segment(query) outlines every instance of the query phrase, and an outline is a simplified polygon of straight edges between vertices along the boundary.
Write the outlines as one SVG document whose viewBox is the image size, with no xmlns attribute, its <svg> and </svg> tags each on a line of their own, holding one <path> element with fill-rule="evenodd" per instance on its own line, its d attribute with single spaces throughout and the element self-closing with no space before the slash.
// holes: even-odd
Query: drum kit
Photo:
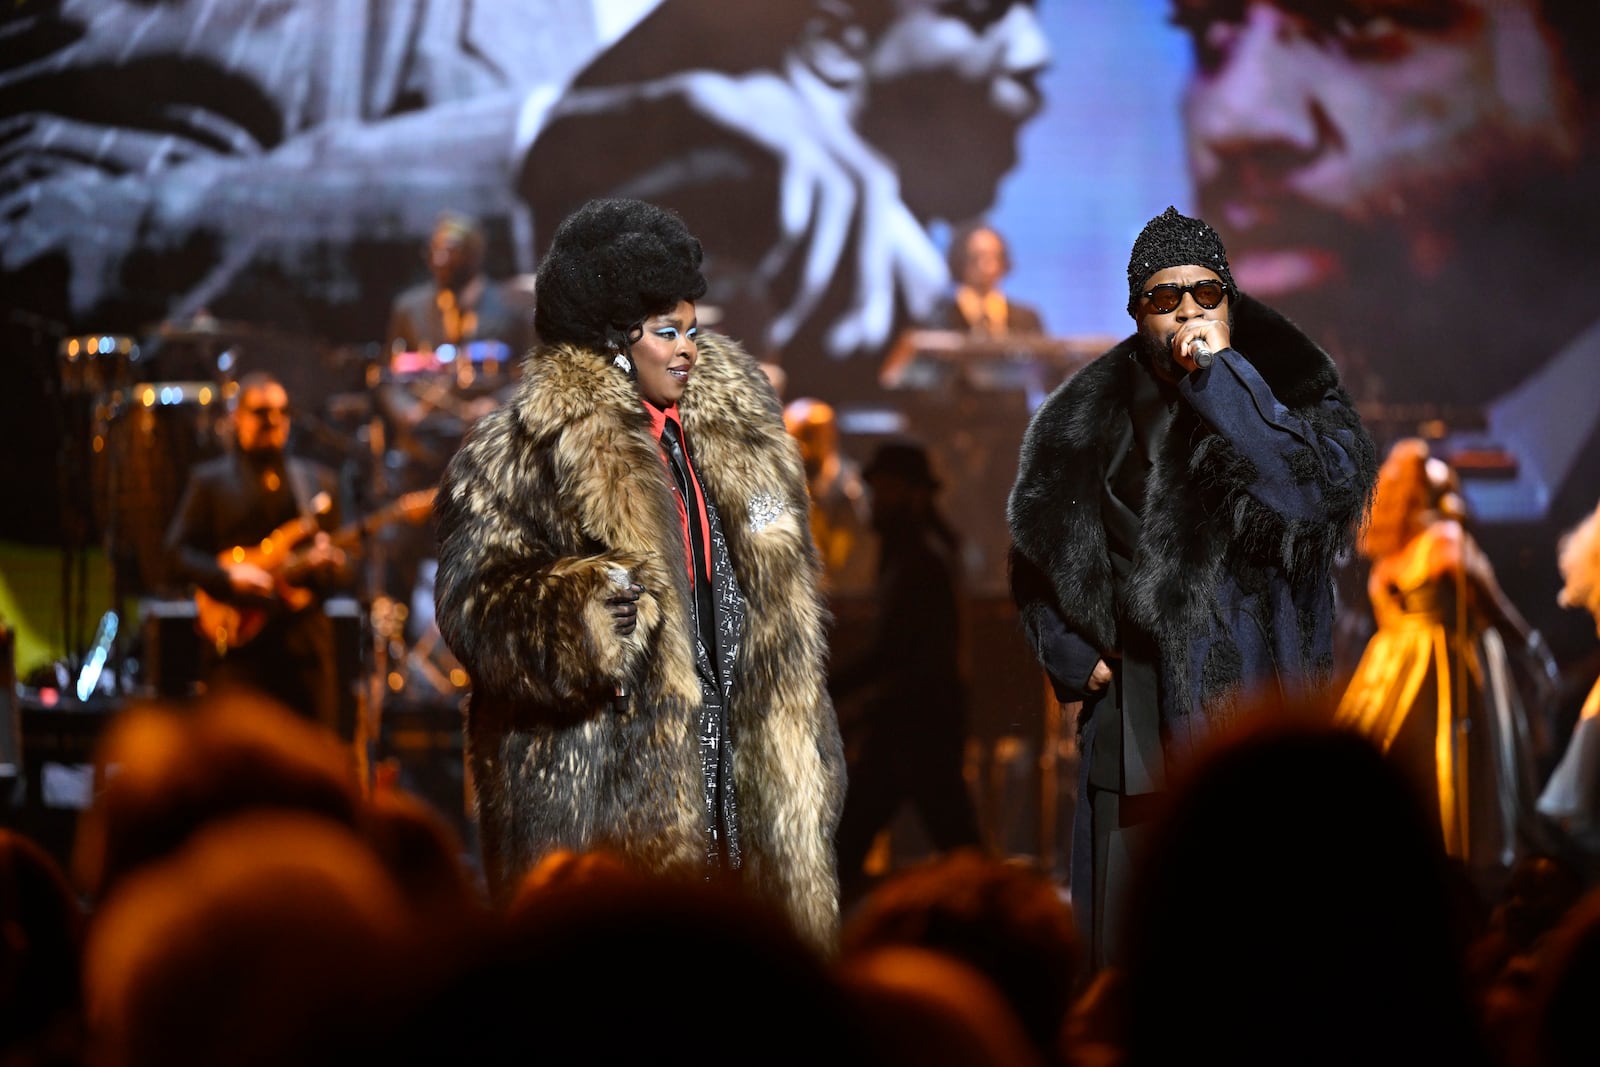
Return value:
<svg viewBox="0 0 1600 1067">
<path fill-rule="evenodd" d="M 158 344 L 112 335 L 65 338 L 59 345 L 62 394 L 79 413 L 79 432 L 87 432 L 89 485 L 93 517 L 102 532 L 119 593 L 135 595 L 155 591 L 165 583 L 162 542 L 167 523 L 176 509 L 189 466 L 222 451 L 221 425 L 226 401 L 234 387 L 230 371 L 233 350 L 227 332 L 212 326 L 203 333 L 167 331 Z M 180 346 L 207 349 L 198 359 L 209 365 L 197 368 L 195 351 L 180 351 Z M 169 376 L 175 366 L 187 371 L 184 377 Z"/>
<path fill-rule="evenodd" d="M 368 364 L 364 381 L 373 412 L 365 435 L 374 457 L 372 493 L 380 499 L 437 485 L 449 460 L 476 419 L 503 403 L 514 382 L 514 352 L 503 342 L 485 340 L 421 351 L 396 351 Z M 394 527 L 376 541 L 366 582 L 372 591 L 370 618 L 376 651 L 373 675 L 389 693 L 426 701 L 459 699 L 468 684 L 464 670 L 445 645 L 433 616 L 434 540 L 431 527 Z M 347 400 L 335 404 L 347 410 L 360 408 Z"/>
<path fill-rule="evenodd" d="M 116 614 L 128 598 L 152 593 L 164 585 L 164 531 L 179 501 L 189 465 L 221 452 L 220 426 L 229 391 L 237 330 L 211 319 L 147 329 L 145 338 L 110 333 L 60 337 L 56 347 L 57 388 L 62 428 L 60 466 L 64 482 L 59 502 L 64 536 L 62 604 L 67 649 L 84 648 L 83 610 L 87 597 L 87 547 L 96 541 L 105 548 L 111 584 L 108 611 L 85 658 L 85 666 L 98 663 L 92 678 L 80 671 L 77 689 L 91 692 L 120 689 L 125 665 L 115 655 Z"/>
</svg>

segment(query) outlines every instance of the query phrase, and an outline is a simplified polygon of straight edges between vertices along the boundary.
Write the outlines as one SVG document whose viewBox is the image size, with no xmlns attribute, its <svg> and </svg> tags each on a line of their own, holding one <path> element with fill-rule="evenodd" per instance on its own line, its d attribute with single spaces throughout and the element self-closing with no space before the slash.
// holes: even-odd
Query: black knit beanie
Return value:
<svg viewBox="0 0 1600 1067">
<path fill-rule="evenodd" d="M 1214 271 L 1227 287 L 1231 299 L 1237 299 L 1238 290 L 1229 270 L 1225 248 L 1217 232 L 1202 220 L 1185 216 L 1169 205 L 1166 211 L 1149 220 L 1134 243 L 1128 266 L 1129 299 L 1127 310 L 1133 316 L 1148 279 L 1158 271 L 1174 266 L 1197 265 Z"/>
</svg>

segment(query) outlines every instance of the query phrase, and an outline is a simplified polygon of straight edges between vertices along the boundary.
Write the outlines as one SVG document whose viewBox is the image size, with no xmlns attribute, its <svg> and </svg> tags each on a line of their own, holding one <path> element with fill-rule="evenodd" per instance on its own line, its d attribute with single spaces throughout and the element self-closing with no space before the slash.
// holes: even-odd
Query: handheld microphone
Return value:
<svg viewBox="0 0 1600 1067">
<path fill-rule="evenodd" d="M 633 575 L 629 569 L 611 565 L 607 570 L 607 576 L 613 587 L 623 590 L 628 589 L 633 583 Z M 627 712 L 630 693 L 625 681 L 619 680 L 615 683 L 613 704 L 615 712 L 622 713 Z M 619 353 L 616 359 L 625 361 L 626 357 Z M 628 369 L 625 373 L 631 372 L 631 361 Z"/>
<path fill-rule="evenodd" d="M 1214 354 L 1202 339 L 1197 339 L 1191 343 L 1191 353 L 1198 368 L 1209 368 L 1214 362 Z"/>
</svg>

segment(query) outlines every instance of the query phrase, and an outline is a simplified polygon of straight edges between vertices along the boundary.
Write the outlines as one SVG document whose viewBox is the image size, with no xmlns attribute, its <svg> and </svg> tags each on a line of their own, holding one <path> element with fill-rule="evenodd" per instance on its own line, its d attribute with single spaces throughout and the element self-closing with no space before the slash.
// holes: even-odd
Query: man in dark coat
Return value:
<svg viewBox="0 0 1600 1067">
<path fill-rule="evenodd" d="M 837 704 L 857 690 L 871 690 L 860 713 L 842 722 L 853 750 L 848 775 L 850 784 L 837 836 L 842 894 L 851 903 L 868 887 L 861 868 L 876 835 L 906 802 L 913 806 L 934 846 L 942 850 L 983 846 L 975 805 L 963 776 L 968 688 L 962 667 L 960 542 L 934 502 L 941 482 L 934 475 L 927 450 L 920 443 L 892 441 L 880 445 L 862 474 L 871 489 L 872 524 L 879 537 L 877 600 L 879 613 L 871 641 L 859 657 L 841 667 L 831 678 L 830 690 Z"/>
<path fill-rule="evenodd" d="M 224 630 L 234 611 L 240 612 L 237 634 L 203 632 L 210 662 L 206 671 L 210 684 L 240 684 L 266 692 L 300 714 L 338 730 L 340 697 L 334 624 L 322 609 L 324 597 L 348 587 L 351 575 L 346 555 L 328 536 L 339 525 L 341 496 L 337 476 L 329 467 L 286 454 L 290 426 L 289 397 L 281 382 L 260 371 L 242 377 L 235 411 L 236 447 L 229 454 L 195 466 L 167 533 L 166 546 L 175 575 L 221 606 L 201 614 L 201 630 L 211 631 L 213 617 Z M 305 528 L 287 536 L 276 552 L 259 548 L 275 532 L 301 522 Z M 248 551 L 229 553 L 240 545 Z"/>
<path fill-rule="evenodd" d="M 1129 258 L 1129 309 L 1138 331 L 1058 388 L 1030 421 L 1008 509 L 1014 542 L 1012 583 L 1024 628 L 1061 701 L 1079 705 L 1081 768 L 1072 857 L 1073 897 L 1097 966 L 1117 960 L 1119 897 L 1130 854 L 1171 761 L 1182 761 L 1250 698 L 1305 698 L 1329 680 L 1332 665 L 1333 565 L 1364 514 L 1377 473 L 1376 452 L 1328 356 L 1287 319 L 1237 290 L 1215 230 L 1170 208 L 1145 226 Z"/>
</svg>

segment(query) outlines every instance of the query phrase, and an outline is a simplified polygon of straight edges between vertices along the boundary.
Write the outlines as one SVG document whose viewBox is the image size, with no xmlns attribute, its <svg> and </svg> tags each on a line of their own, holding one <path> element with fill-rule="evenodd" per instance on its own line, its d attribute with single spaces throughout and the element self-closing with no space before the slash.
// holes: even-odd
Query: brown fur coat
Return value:
<svg viewBox="0 0 1600 1067">
<path fill-rule="evenodd" d="M 541 856 L 555 849 L 610 848 L 654 870 L 690 870 L 704 863 L 697 729 L 702 695 L 693 655 L 684 544 L 665 466 L 635 387 L 597 351 L 547 346 L 529 355 L 515 400 L 479 421 L 448 468 L 438 499 L 440 546 L 436 598 L 440 631 L 472 678 L 467 740 L 487 872 L 493 889 L 502 897 Z M 838 907 L 833 835 L 844 791 L 842 749 L 825 679 L 825 625 L 801 459 L 784 426 L 776 396 L 754 360 L 726 338 L 701 333 L 698 362 L 678 408 L 702 486 L 720 518 L 748 611 L 728 711 L 746 884 L 779 904 L 808 938 L 827 948 L 835 935 Z M 644 588 L 635 632 L 619 637 L 604 606 L 615 567 L 627 568 Z M 629 695 L 621 711 L 614 696 L 620 681 Z"/>
</svg>

